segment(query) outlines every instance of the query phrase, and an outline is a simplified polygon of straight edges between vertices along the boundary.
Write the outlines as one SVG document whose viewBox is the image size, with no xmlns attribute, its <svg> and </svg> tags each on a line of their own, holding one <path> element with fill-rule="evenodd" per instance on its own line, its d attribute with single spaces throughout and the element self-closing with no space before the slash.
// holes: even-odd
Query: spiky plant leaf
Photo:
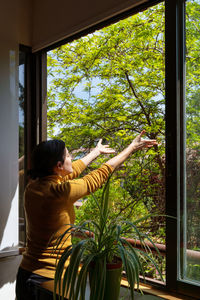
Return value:
<svg viewBox="0 0 200 300">
<path fill-rule="evenodd" d="M 72 252 L 72 245 L 69 245 L 65 250 L 58 263 L 56 267 L 56 270 L 54 280 L 54 300 L 56 300 L 56 293 L 57 287 L 59 284 L 59 296 L 61 293 L 61 280 L 65 264 L 65 263 L 70 256 Z"/>
<path fill-rule="evenodd" d="M 90 272 L 91 289 L 90 300 L 103 300 L 106 281 L 106 263 L 112 261 L 115 255 L 121 258 L 130 288 L 131 295 L 131 299 L 134 300 L 134 291 L 135 283 L 139 289 L 139 276 L 140 272 L 144 275 L 144 270 L 140 259 L 148 260 L 153 264 L 163 278 L 158 266 L 151 256 L 152 251 L 146 241 L 150 242 L 156 250 L 159 256 L 159 251 L 155 244 L 147 234 L 141 233 L 137 226 L 141 222 L 152 216 L 152 213 L 133 222 L 127 220 L 117 223 L 118 219 L 109 221 L 109 181 L 105 184 L 100 201 L 93 195 L 99 211 L 99 221 L 88 220 L 79 225 L 70 225 L 68 229 L 57 239 L 57 244 L 55 249 L 62 250 L 62 245 L 65 240 L 71 233 L 72 228 L 74 234 L 80 233 L 85 239 L 77 242 L 76 245 L 68 246 L 63 253 L 58 263 L 55 275 L 55 281 L 54 294 L 58 285 L 60 293 L 61 291 L 61 279 L 63 283 L 62 288 L 62 300 L 67 293 L 69 300 L 85 300 L 85 295 L 87 276 Z M 136 249 L 123 237 L 132 232 L 132 238 L 139 240 L 144 250 Z M 67 269 L 64 268 L 65 262 L 70 259 Z M 93 268 L 91 271 L 91 262 L 93 262 Z M 85 233 L 89 231 L 89 236 Z"/>
</svg>

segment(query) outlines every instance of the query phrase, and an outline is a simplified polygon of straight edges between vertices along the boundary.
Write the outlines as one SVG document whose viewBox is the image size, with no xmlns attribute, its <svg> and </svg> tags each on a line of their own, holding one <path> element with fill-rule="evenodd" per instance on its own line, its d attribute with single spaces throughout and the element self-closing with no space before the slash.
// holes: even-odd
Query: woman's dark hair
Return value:
<svg viewBox="0 0 200 300">
<path fill-rule="evenodd" d="M 38 177 L 42 177 L 50 175 L 54 174 L 53 173 L 53 169 L 57 164 L 58 160 L 64 163 L 65 144 L 62 140 L 58 140 L 54 139 L 56 140 L 50 140 L 42 142 L 36 146 L 32 153 L 31 162 L 32 160 L 32 168 L 28 173 L 32 179 L 36 179 Z"/>
</svg>

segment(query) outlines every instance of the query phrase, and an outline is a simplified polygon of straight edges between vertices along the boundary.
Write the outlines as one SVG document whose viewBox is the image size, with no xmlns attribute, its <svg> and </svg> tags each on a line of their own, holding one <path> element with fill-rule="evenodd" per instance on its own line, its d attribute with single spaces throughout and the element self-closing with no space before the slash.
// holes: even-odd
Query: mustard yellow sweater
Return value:
<svg viewBox="0 0 200 300">
<path fill-rule="evenodd" d="M 104 164 L 98 169 L 79 179 L 73 179 L 79 176 L 86 167 L 80 159 L 72 163 L 73 173 L 65 177 L 64 178 L 58 175 L 54 175 L 48 176 L 32 181 L 27 185 L 24 196 L 24 203 L 26 219 L 27 233 L 27 245 L 26 250 L 23 254 L 23 258 L 20 266 L 24 269 L 37 274 L 50 278 L 54 278 L 56 260 L 58 251 L 52 255 L 53 246 L 58 236 L 64 232 L 67 228 L 66 224 L 72 224 L 75 220 L 75 216 L 73 203 L 82 197 L 98 189 L 107 179 L 109 175 L 113 170 L 111 166 Z M 70 237 L 62 246 L 60 253 L 71 243 Z"/>
</svg>

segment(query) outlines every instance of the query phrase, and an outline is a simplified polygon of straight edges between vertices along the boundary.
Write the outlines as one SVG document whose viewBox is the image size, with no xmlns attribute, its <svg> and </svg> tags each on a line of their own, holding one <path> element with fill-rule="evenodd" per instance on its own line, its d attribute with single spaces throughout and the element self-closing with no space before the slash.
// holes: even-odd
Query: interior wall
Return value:
<svg viewBox="0 0 200 300">
<path fill-rule="evenodd" d="M 17 70 L 18 62 L 18 46 L 16 42 L 11 40 L 0 44 L 0 75 L 1 79 L 0 86 L 1 107 L 0 112 L 0 137 L 1 141 L 0 154 L 0 163 L 1 167 L 0 180 L 0 212 L 1 216 L 0 220 L 0 250 L 6 250 L 18 245 L 18 199 L 17 195 L 18 187 L 18 177 L 17 175 L 18 169 L 18 114 L 17 97 L 18 93 L 17 86 L 18 74 Z"/>
<path fill-rule="evenodd" d="M 1 268 L 0 277 L 0 299 L 3 300 L 15 300 L 15 280 L 17 271 L 21 260 L 21 256 L 14 256 L 10 257 L 1 259 L 0 264 L 0 270 Z"/>
<path fill-rule="evenodd" d="M 103 0 L 99 1 L 89 0 L 82 1 L 82 0 L 73 1 L 59 0 L 55 1 L 51 0 L 35 0 L 33 8 L 33 39 L 32 41 L 33 51 L 39 50 L 65 38 L 98 23 L 111 17 L 119 13 L 129 9 L 137 5 L 149 1 L 147 0 Z"/>
<path fill-rule="evenodd" d="M 0 164 L 1 168 L 0 177 L 0 262 L 0 300 L 15 300 L 15 279 L 18 266 L 21 259 L 21 256 L 3 257 L 5 253 L 12 249 L 18 245 L 18 66 L 19 44 L 22 43 L 26 45 L 31 45 L 31 2 L 23 0 L 7 0 L 1 2 L 0 19 L 0 139 L 1 143 L 0 152 Z"/>
<path fill-rule="evenodd" d="M 33 0 L 18 0 L 18 25 L 18 39 L 20 44 L 27 46 L 31 46 L 32 44 L 32 38 L 33 18 Z"/>
</svg>

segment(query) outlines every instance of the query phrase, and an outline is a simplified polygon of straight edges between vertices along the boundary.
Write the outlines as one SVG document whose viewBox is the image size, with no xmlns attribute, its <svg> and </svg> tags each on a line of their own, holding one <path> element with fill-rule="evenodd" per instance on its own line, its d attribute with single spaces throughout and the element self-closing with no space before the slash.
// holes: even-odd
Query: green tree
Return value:
<svg viewBox="0 0 200 300">
<path fill-rule="evenodd" d="M 119 211 L 124 213 L 127 217 L 133 214 L 134 206 L 141 201 L 151 211 L 155 211 L 159 200 L 159 211 L 164 211 L 164 179 L 165 173 L 163 156 L 164 152 L 164 16 L 164 6 L 161 4 L 148 10 L 61 47 L 51 52 L 48 57 L 48 67 L 51 83 L 49 87 L 48 108 L 48 132 L 51 137 L 57 136 L 65 141 L 67 146 L 71 151 L 82 147 L 90 149 L 99 137 L 104 137 L 111 145 L 119 150 L 126 146 L 139 131 L 145 129 L 149 138 L 158 140 L 161 145 L 142 154 L 137 154 L 116 174 L 121 180 L 121 188 L 129 192 L 129 197 L 117 204 Z"/>
<path fill-rule="evenodd" d="M 200 0 L 190 0 L 186 2 L 186 129 L 186 140 L 187 138 L 186 147 L 186 171 L 187 179 L 186 177 L 187 215 L 187 248 L 198 250 L 200 249 L 200 232 L 199 228 L 200 208 L 200 134 L 200 62 Z M 194 274 L 195 266 L 189 265 L 188 273 L 188 277 L 199 280 L 199 276 Z M 199 266 L 197 266 L 198 273 L 200 269 Z"/>
<path fill-rule="evenodd" d="M 200 128 L 199 124 L 200 118 L 200 49 L 200 0 L 191 0 L 187 1 L 186 8 L 186 104 L 187 140 L 187 144 L 191 148 L 198 148 L 200 143 Z"/>
<path fill-rule="evenodd" d="M 73 42 L 49 52 L 48 59 L 49 87 L 48 92 L 48 135 L 53 138 L 55 137 L 63 139 L 70 151 L 80 149 L 80 154 L 94 146 L 98 138 L 102 137 L 118 150 L 126 146 L 138 132 L 145 129 L 148 137 L 158 139 L 159 147 L 135 154 L 115 175 L 121 184 L 115 186 L 119 196 L 115 200 L 116 213 L 123 213 L 126 218 L 133 216 L 139 204 L 146 211 L 163 213 L 165 209 L 165 145 L 164 141 L 165 123 L 165 58 L 164 35 L 164 4 L 159 4 L 147 10 Z M 199 1 L 187 1 L 187 11 L 188 17 L 186 21 L 187 47 L 187 142 L 192 149 L 198 146 L 199 140 L 199 69 L 199 33 L 200 27 L 198 17 L 200 10 Z M 158 222 L 153 221 L 150 225 L 153 233 L 157 232 L 162 220 L 158 218 Z"/>
</svg>

